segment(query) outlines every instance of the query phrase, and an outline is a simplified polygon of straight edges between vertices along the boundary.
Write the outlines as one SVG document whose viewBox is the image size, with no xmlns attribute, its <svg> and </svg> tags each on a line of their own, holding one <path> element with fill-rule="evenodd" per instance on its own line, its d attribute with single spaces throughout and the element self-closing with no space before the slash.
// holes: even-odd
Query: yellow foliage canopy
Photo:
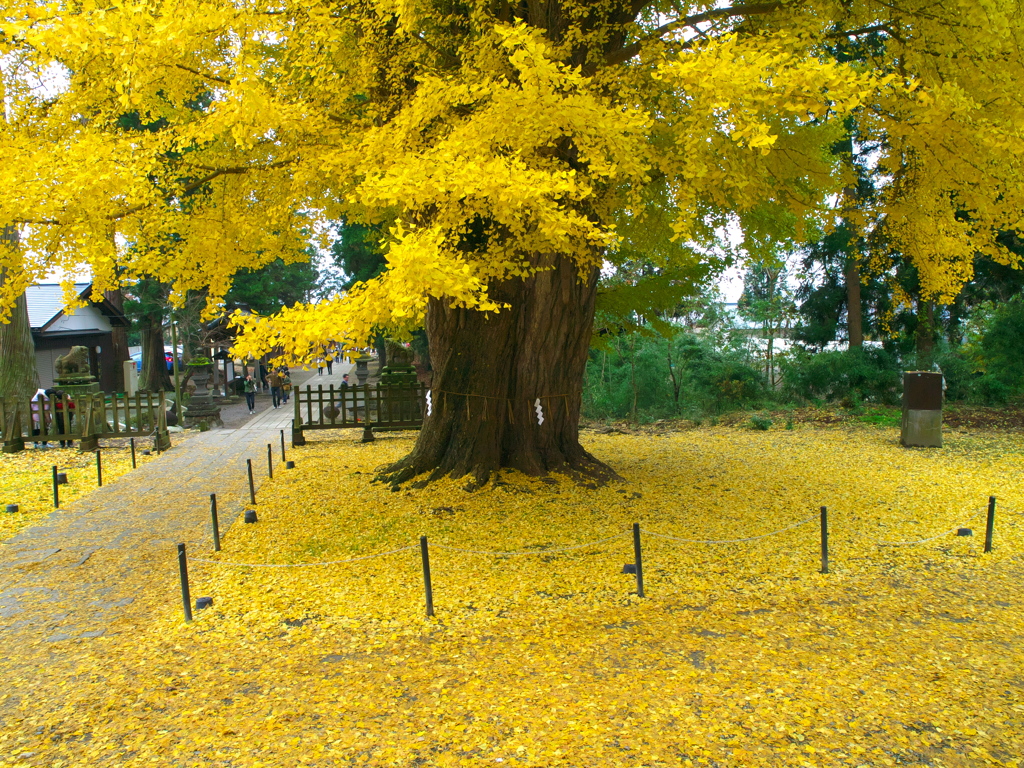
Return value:
<svg viewBox="0 0 1024 768">
<path fill-rule="evenodd" d="M 22 225 L 24 250 L 0 256 L 12 275 L 0 298 L 5 307 L 30 282 L 55 269 L 91 268 L 98 293 L 144 275 L 170 281 L 178 292 L 208 288 L 213 311 L 238 269 L 296 257 L 324 220 L 342 217 L 383 226 L 389 270 L 359 291 L 316 307 L 298 306 L 273 323 L 252 318 L 241 352 L 259 352 L 276 344 L 301 359 L 327 337 L 361 344 L 375 327 L 419 324 L 429 297 L 488 312 L 502 309 L 488 295 L 489 284 L 541 270 L 546 254 L 568 255 L 584 271 L 617 257 L 626 221 L 652 221 L 647 237 L 710 238 L 724 215 L 773 199 L 802 216 L 828 216 L 827 196 L 848 182 L 830 148 L 850 116 L 877 144 L 877 162 L 887 181 L 870 221 L 884 223 L 891 247 L 917 264 L 925 294 L 949 298 L 970 278 L 977 253 L 1012 264 L 993 236 L 1022 225 L 1024 178 L 1020 156 L 1024 108 L 1015 96 L 1024 65 L 1016 0 L 944 3 L 811 0 L 707 8 L 706 4 L 567 0 L 538 7 L 472 1 L 458 7 L 424 1 L 367 0 L 354 5 L 171 0 L 162 3 L 10 0 L 0 16 L 0 91 L 6 115 L 0 127 L 0 221 Z"/>
</svg>

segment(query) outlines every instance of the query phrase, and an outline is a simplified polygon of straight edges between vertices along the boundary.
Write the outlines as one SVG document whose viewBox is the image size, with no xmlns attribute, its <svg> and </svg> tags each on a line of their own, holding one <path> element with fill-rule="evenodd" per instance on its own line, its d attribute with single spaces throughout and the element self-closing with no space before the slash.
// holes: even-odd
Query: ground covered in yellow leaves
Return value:
<svg viewBox="0 0 1024 768">
<path fill-rule="evenodd" d="M 215 605 L 184 625 L 169 556 L 167 578 L 151 585 L 167 606 L 158 616 L 132 617 L 103 637 L 62 645 L 36 644 L 36 695 L 1 699 L 0 765 L 297 765 L 735 766 L 1024 765 L 1024 575 L 1024 443 L 1016 433 L 949 433 L 945 449 L 902 449 L 895 429 L 845 427 L 758 431 L 722 427 L 644 435 L 587 434 L 586 447 L 618 470 L 625 480 L 599 489 L 508 473 L 474 494 L 454 480 L 397 492 L 372 481 L 374 470 L 409 451 L 412 438 L 392 434 L 364 446 L 353 432 L 320 437 L 288 455 L 299 464 L 260 488 L 257 525 L 234 523 L 220 553 L 193 551 L 190 561 L 193 596 L 213 596 Z M 419 536 L 428 537 L 436 617 L 425 618 Z M 622 567 L 633 560 L 632 523 L 641 524 L 646 597 Z M 999 498 L 993 553 L 982 554 L 988 495 Z M 819 511 L 829 509 L 830 574 L 821 575 Z M 970 538 L 946 532 L 973 528 Z"/>
<path fill-rule="evenodd" d="M 52 466 L 67 475 L 68 482 L 59 486 L 59 500 L 62 506 L 68 505 L 95 489 L 99 481 L 95 452 L 80 452 L 77 447 L 59 448 L 55 444 L 44 450 L 31 448 L 15 453 L 0 453 L 0 542 L 7 540 L 24 528 L 42 520 L 53 511 Z M 130 444 L 128 440 L 106 441 L 101 450 L 101 470 L 104 483 L 110 483 L 132 469 Z M 148 450 L 152 441 L 136 440 L 136 463 L 139 467 L 157 456 L 143 456 L 143 450 Z M 8 505 L 17 505 L 18 512 L 4 512 Z"/>
</svg>

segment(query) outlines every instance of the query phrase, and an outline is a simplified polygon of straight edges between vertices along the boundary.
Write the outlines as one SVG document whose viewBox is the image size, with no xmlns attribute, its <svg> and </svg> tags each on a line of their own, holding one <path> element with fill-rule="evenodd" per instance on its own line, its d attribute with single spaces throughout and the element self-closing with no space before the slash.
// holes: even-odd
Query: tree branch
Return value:
<svg viewBox="0 0 1024 768">
<path fill-rule="evenodd" d="M 605 59 L 605 64 L 609 66 L 622 63 L 637 55 L 645 44 L 656 40 L 673 31 L 688 27 L 694 27 L 699 24 L 717 19 L 766 14 L 780 9 L 784 4 L 780 0 L 771 2 L 742 4 L 711 10 L 666 23 L 645 37 L 629 45 L 608 54 Z"/>
<path fill-rule="evenodd" d="M 209 73 L 205 73 L 181 64 L 175 64 L 174 67 L 193 74 L 199 77 L 227 85 L 231 85 L 232 81 Z"/>
</svg>

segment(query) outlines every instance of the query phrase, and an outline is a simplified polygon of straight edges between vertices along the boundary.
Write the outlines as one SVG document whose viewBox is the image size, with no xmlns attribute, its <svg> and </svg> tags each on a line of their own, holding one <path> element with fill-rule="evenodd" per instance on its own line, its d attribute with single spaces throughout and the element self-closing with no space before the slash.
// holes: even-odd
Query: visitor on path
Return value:
<svg viewBox="0 0 1024 768">
<path fill-rule="evenodd" d="M 74 400 L 67 399 L 67 412 L 65 415 L 65 394 L 60 390 L 51 388 L 44 390 L 44 394 L 51 400 L 55 420 L 57 424 L 57 430 L 59 435 L 64 435 L 66 426 L 66 432 L 70 434 L 73 428 L 73 421 L 75 406 Z M 69 447 L 73 446 L 73 440 L 60 440 L 60 447 Z"/>
<path fill-rule="evenodd" d="M 282 367 L 281 371 L 282 385 L 282 394 L 283 402 L 286 403 L 289 401 L 290 392 L 292 388 L 292 383 L 290 377 L 290 373 L 286 367 Z"/>
<path fill-rule="evenodd" d="M 32 434 L 34 437 L 41 436 L 45 436 L 45 417 L 43 413 L 47 399 L 46 390 L 39 388 L 33 397 L 30 404 L 33 425 Z M 38 440 L 34 442 L 34 447 L 38 449 L 48 449 L 48 441 L 44 440 Z"/>
<path fill-rule="evenodd" d="M 259 364 L 259 371 L 260 383 L 264 392 L 268 391 L 269 387 L 268 378 L 268 371 L 264 363 L 261 361 Z"/>
<path fill-rule="evenodd" d="M 326 359 L 326 363 L 327 371 L 328 375 L 332 375 L 333 359 L 331 356 Z"/>
<path fill-rule="evenodd" d="M 317 367 L 318 375 L 323 375 L 324 362 L 323 358 L 317 358 L 316 363 Z"/>
<path fill-rule="evenodd" d="M 268 376 L 268 382 L 270 386 L 273 406 L 275 409 L 280 407 L 282 392 L 282 381 L 280 373 L 276 370 L 273 370 Z"/>
<path fill-rule="evenodd" d="M 248 374 L 244 383 L 244 392 L 250 415 L 255 413 L 255 397 L 257 389 L 257 385 L 253 378 L 252 374 Z"/>
</svg>

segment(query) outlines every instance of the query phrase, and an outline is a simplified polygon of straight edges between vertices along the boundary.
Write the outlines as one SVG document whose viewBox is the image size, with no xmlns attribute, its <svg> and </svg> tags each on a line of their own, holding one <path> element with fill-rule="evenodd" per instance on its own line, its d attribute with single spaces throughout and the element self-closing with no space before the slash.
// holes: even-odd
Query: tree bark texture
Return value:
<svg viewBox="0 0 1024 768">
<path fill-rule="evenodd" d="M 932 366 L 936 337 L 936 327 L 934 314 L 935 302 L 928 300 L 918 300 L 917 312 L 916 347 L 918 359 L 917 364 L 920 370 L 924 370 Z"/>
<path fill-rule="evenodd" d="M 35 394 L 39 386 L 39 380 L 36 364 L 35 350 L 28 313 L 26 297 L 23 293 L 17 300 L 13 308 L 10 322 L 6 324 L 0 323 L 0 397 L 14 397 L 27 399 Z M 17 230 L 13 227 L 5 227 L 0 233 L 0 247 L 9 247 L 16 248 L 18 244 Z M 6 270 L 0 270 L 0 285 L 4 284 L 6 277 Z"/>
<path fill-rule="evenodd" d="M 847 311 L 848 345 L 850 349 L 863 347 L 863 321 L 861 295 L 861 283 L 859 269 L 855 260 L 850 260 L 845 275 L 847 298 Z"/>
<path fill-rule="evenodd" d="M 124 370 L 123 363 L 130 359 L 128 340 L 128 329 L 123 327 L 112 327 L 112 356 L 116 366 L 115 378 L 117 391 L 125 392 Z M 118 290 L 105 292 L 104 296 L 110 303 L 122 312 L 124 308 L 124 297 L 122 291 Z"/>
<path fill-rule="evenodd" d="M 598 273 L 594 268 L 582 275 L 568 258 L 550 257 L 545 260 L 546 269 L 529 278 L 505 281 L 490 288 L 493 299 L 511 306 L 495 314 L 449 307 L 444 301 L 431 300 L 426 317 L 433 374 L 431 394 L 432 414 L 426 417 L 415 448 L 409 456 L 386 470 L 381 479 L 397 484 L 428 471 L 431 478 L 472 475 L 478 485 L 486 482 L 491 473 L 506 466 L 536 477 L 555 470 L 604 480 L 616 474 L 580 447 L 578 431 L 582 383 L 591 337 Z M 537 401 L 544 421 L 539 423 Z"/>
<path fill-rule="evenodd" d="M 152 314 L 144 317 L 140 325 L 142 348 L 142 367 L 139 384 L 140 389 L 153 392 L 170 391 L 173 387 L 167 368 L 163 330 L 162 315 L 158 314 Z"/>
</svg>

